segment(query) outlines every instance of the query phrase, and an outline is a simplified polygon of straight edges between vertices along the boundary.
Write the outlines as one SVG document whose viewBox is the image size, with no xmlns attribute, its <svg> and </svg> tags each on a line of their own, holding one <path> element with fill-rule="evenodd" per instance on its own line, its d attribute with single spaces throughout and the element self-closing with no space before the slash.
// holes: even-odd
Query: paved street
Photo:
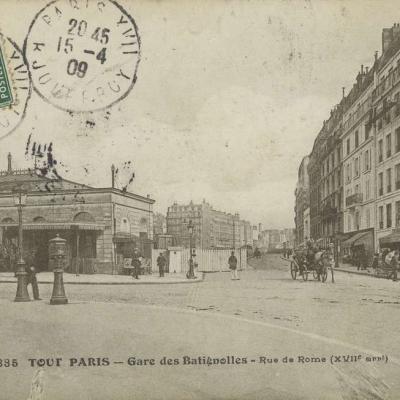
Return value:
<svg viewBox="0 0 400 400">
<path fill-rule="evenodd" d="M 400 284 L 386 280 L 337 272 L 335 284 L 291 279 L 287 262 L 273 255 L 251 263 L 255 269 L 243 272 L 240 281 L 231 281 L 228 273 L 207 274 L 204 282 L 190 285 L 106 286 L 66 285 L 66 292 L 71 304 L 67 306 L 51 306 L 47 304 L 51 294 L 51 285 L 41 285 L 41 296 L 46 301 L 23 304 L 12 303 L 15 287 L 11 284 L 0 284 L 0 310 L 2 317 L 2 339 L 0 347 L 2 357 L 18 358 L 19 368 L 0 368 L 1 399 L 26 399 L 29 393 L 30 381 L 36 369 L 29 366 L 28 358 L 59 357 L 63 359 L 60 367 L 44 368 L 44 399 L 113 399 L 117 390 L 119 399 L 306 399 L 397 399 L 400 388 L 400 340 L 397 333 L 399 324 Z M 192 359 L 201 356 L 246 358 L 248 364 L 210 366 L 185 364 L 184 355 Z M 155 358 L 155 365 L 128 366 L 129 356 L 140 358 Z M 110 366 L 86 366 L 88 357 L 108 358 Z M 159 365 L 163 356 L 178 360 L 179 365 L 169 366 Z M 353 355 L 356 360 L 340 358 L 332 365 L 329 358 L 333 355 Z M 367 356 L 388 356 L 389 361 L 365 361 Z M 70 358 L 87 357 L 83 364 L 70 366 Z M 307 362 L 307 357 L 318 357 L 322 362 Z M 284 356 L 293 357 L 293 363 L 281 362 Z M 276 357 L 277 363 L 269 364 Z"/>
</svg>

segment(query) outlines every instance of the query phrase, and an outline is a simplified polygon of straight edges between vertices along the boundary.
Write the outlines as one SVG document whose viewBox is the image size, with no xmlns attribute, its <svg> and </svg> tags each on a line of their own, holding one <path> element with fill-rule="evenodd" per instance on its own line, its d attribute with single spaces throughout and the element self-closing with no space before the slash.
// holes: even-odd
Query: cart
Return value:
<svg viewBox="0 0 400 400">
<path fill-rule="evenodd" d="M 328 270 L 331 269 L 332 282 L 334 282 L 334 274 L 333 269 L 329 261 L 325 252 L 320 252 L 322 253 L 318 257 L 314 256 L 312 261 L 310 261 L 304 252 L 297 252 L 292 258 L 290 265 L 290 271 L 292 279 L 294 280 L 301 275 L 304 281 L 308 280 L 310 274 L 312 274 L 313 278 L 322 282 L 326 282 L 328 275 Z"/>
</svg>

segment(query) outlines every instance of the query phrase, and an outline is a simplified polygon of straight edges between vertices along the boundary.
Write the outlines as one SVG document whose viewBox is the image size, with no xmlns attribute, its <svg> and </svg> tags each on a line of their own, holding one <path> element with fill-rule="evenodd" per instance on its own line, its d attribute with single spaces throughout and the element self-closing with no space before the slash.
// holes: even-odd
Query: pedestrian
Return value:
<svg viewBox="0 0 400 400">
<path fill-rule="evenodd" d="M 160 253 L 157 259 L 157 264 L 159 268 L 159 275 L 160 277 L 164 277 L 164 269 L 166 264 L 166 260 L 163 254 L 164 253 Z"/>
<path fill-rule="evenodd" d="M 375 253 L 373 257 L 372 264 L 371 266 L 374 271 L 375 269 L 375 274 L 376 272 L 379 267 L 379 254 L 377 253 Z"/>
<path fill-rule="evenodd" d="M 362 270 L 366 270 L 368 266 L 368 259 L 367 254 L 364 247 L 363 247 L 361 251 L 361 257 L 360 255 L 361 261 L 360 259 L 361 268 Z"/>
<path fill-rule="evenodd" d="M 364 258 L 364 253 L 363 248 L 356 250 L 356 260 L 357 270 L 361 270 L 365 268 L 363 268 Z"/>
<path fill-rule="evenodd" d="M 397 281 L 397 272 L 399 264 L 399 251 L 395 249 L 394 254 L 391 260 L 391 267 L 392 271 L 391 272 L 391 276 L 393 281 Z"/>
<path fill-rule="evenodd" d="M 32 287 L 33 296 L 34 300 L 41 300 L 41 299 L 39 295 L 39 289 L 36 274 L 36 267 L 35 262 L 37 258 L 37 250 L 34 255 L 31 252 L 31 257 L 27 257 L 27 260 L 25 270 L 27 274 L 27 287 L 30 283 Z"/>
<path fill-rule="evenodd" d="M 139 279 L 139 275 L 141 264 L 140 258 L 140 254 L 138 253 L 138 249 L 135 249 L 132 258 L 131 265 L 134 267 L 132 273 L 132 277 L 136 279 Z"/>
<path fill-rule="evenodd" d="M 228 260 L 229 268 L 231 271 L 231 279 L 234 280 L 239 280 L 240 278 L 238 277 L 237 268 L 237 259 L 234 253 L 232 250 L 231 255 Z"/>
</svg>

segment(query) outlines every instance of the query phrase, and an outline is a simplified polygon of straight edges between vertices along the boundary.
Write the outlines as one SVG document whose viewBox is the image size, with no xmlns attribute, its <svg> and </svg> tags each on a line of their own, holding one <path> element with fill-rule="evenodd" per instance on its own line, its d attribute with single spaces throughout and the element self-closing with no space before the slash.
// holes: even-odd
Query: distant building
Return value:
<svg viewBox="0 0 400 400">
<path fill-rule="evenodd" d="M 271 229 L 269 230 L 264 230 L 260 233 L 258 242 L 260 250 L 265 252 L 272 251 L 281 250 L 285 248 L 293 248 L 295 240 L 295 233 L 294 229 Z"/>
<path fill-rule="evenodd" d="M 154 219 L 153 228 L 153 234 L 155 238 L 158 235 L 166 234 L 167 230 L 166 223 L 166 216 L 160 213 L 154 213 L 154 216 L 153 221 Z"/>
<path fill-rule="evenodd" d="M 159 234 L 161 235 L 157 235 L 155 239 L 155 248 L 160 249 L 168 249 L 174 246 L 174 239 L 172 235 L 164 234 Z"/>
<path fill-rule="evenodd" d="M 252 228 L 252 232 L 253 246 L 254 248 L 259 247 L 260 247 L 260 245 L 259 241 L 262 230 L 262 224 L 260 223 L 257 225 L 253 225 Z"/>
<path fill-rule="evenodd" d="M 295 239 L 296 245 L 303 243 L 305 239 L 304 230 L 304 210 L 308 208 L 310 203 L 309 198 L 309 184 L 308 171 L 309 155 L 303 158 L 298 171 L 298 179 L 296 188 L 295 193 Z"/>
<path fill-rule="evenodd" d="M 222 211 L 214 210 L 210 204 L 204 200 L 199 204 L 190 203 L 185 205 L 179 205 L 176 203 L 169 207 L 167 213 L 167 233 L 174 238 L 174 245 L 178 246 L 189 247 L 189 243 L 190 237 L 188 227 L 190 220 L 194 226 L 193 237 L 193 245 L 200 248 L 237 248 L 246 245 L 252 245 L 253 237 L 250 222 L 241 220 L 238 213 L 234 214 L 227 213 Z"/>
</svg>

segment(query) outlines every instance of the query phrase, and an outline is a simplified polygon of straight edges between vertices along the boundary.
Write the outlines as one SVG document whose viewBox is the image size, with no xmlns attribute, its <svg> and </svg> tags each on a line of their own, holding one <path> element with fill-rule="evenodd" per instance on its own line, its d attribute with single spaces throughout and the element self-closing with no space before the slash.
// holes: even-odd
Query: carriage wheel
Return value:
<svg viewBox="0 0 400 400">
<path fill-rule="evenodd" d="M 308 271 L 306 266 L 304 266 L 303 274 L 302 277 L 303 275 L 303 280 L 306 281 L 308 280 L 308 275 L 309 271 Z"/>
<path fill-rule="evenodd" d="M 325 267 L 323 267 L 321 275 L 321 278 L 322 282 L 325 282 L 327 278 L 328 274 L 327 268 Z"/>
<path fill-rule="evenodd" d="M 313 270 L 313 277 L 316 281 L 317 280 L 319 276 L 317 271 L 315 270 Z"/>
<path fill-rule="evenodd" d="M 297 275 L 297 267 L 293 261 L 292 261 L 290 265 L 290 272 L 293 280 L 295 280 Z"/>
</svg>

